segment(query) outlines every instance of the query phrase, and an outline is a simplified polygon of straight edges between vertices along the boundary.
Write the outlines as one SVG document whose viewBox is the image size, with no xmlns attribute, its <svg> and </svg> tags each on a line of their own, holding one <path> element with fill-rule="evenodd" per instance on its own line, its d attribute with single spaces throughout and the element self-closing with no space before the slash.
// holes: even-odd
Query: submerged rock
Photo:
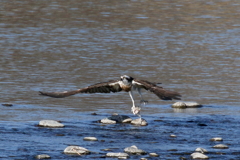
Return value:
<svg viewBox="0 0 240 160">
<path fill-rule="evenodd" d="M 135 154 L 139 154 L 143 155 L 147 153 L 147 152 L 141 149 L 138 149 L 137 146 L 133 145 L 133 146 L 125 148 L 124 151 L 128 153 Z"/>
<path fill-rule="evenodd" d="M 191 156 L 193 159 L 208 159 L 209 157 L 201 153 L 195 152 L 196 153 L 192 153 Z"/>
<path fill-rule="evenodd" d="M 110 152 L 105 155 L 108 157 L 115 157 L 121 159 L 125 159 L 129 157 L 130 156 L 126 153 L 118 153 Z"/>
<path fill-rule="evenodd" d="M 97 141 L 99 140 L 95 137 L 84 137 L 83 140 L 88 141 Z"/>
<path fill-rule="evenodd" d="M 100 121 L 100 122 L 104 124 L 116 124 L 117 122 L 113 120 L 107 119 L 109 118 L 105 118 Z"/>
<path fill-rule="evenodd" d="M 226 149 L 230 148 L 226 145 L 222 144 L 218 144 L 218 145 L 213 146 L 213 148 L 220 149 Z"/>
<path fill-rule="evenodd" d="M 57 121 L 53 120 L 42 120 L 39 122 L 39 126 L 45 127 L 49 127 L 56 128 L 63 127 L 65 126 Z"/>
<path fill-rule="evenodd" d="M 10 103 L 9 103 L 4 103 L 1 105 L 8 107 L 10 107 L 14 105 Z"/>
<path fill-rule="evenodd" d="M 177 102 L 173 104 L 172 103 L 172 108 L 195 108 L 202 107 L 202 105 L 196 102 Z"/>
<path fill-rule="evenodd" d="M 198 149 L 197 147 L 195 151 L 198 152 L 203 153 L 207 153 L 208 151 L 206 149 L 202 148 L 199 147 Z"/>
<path fill-rule="evenodd" d="M 99 121 L 102 123 L 107 124 L 125 123 L 129 123 L 133 120 L 128 116 L 115 114 L 113 114 L 113 115 L 107 118 L 105 118 Z"/>
<path fill-rule="evenodd" d="M 35 156 L 36 159 L 48 159 L 52 158 L 48 155 L 46 154 L 43 154 Z"/>
<path fill-rule="evenodd" d="M 214 137 L 216 138 L 211 138 L 210 141 L 222 141 L 224 140 L 220 137 Z"/>
<path fill-rule="evenodd" d="M 142 118 L 138 118 L 138 119 L 133 120 L 132 119 L 131 124 L 144 126 L 148 125 L 148 124 L 146 120 Z"/>
<path fill-rule="evenodd" d="M 64 151 L 65 154 L 74 154 L 81 155 L 85 155 L 90 153 L 90 151 L 85 148 L 78 146 L 68 146 Z"/>
</svg>

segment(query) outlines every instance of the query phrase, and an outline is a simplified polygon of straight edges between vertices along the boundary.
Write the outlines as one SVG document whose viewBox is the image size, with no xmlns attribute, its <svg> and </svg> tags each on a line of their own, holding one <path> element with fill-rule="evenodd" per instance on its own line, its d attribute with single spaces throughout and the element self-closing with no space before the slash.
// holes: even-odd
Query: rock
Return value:
<svg viewBox="0 0 240 160">
<path fill-rule="evenodd" d="M 172 108 L 195 108 L 202 107 L 202 105 L 196 102 L 177 102 L 173 104 L 172 103 Z"/>
<path fill-rule="evenodd" d="M 214 137 L 216 138 L 211 138 L 210 141 L 222 141 L 224 140 L 220 137 Z"/>
<path fill-rule="evenodd" d="M 176 135 L 172 134 L 169 136 L 173 138 L 178 137 Z"/>
<path fill-rule="evenodd" d="M 193 159 L 208 159 L 209 157 L 201 153 L 195 152 L 196 153 L 192 153 L 191 156 Z"/>
<path fill-rule="evenodd" d="M 138 154 L 143 155 L 147 153 L 147 152 L 141 149 L 138 149 L 137 146 L 133 145 L 133 146 L 125 148 L 124 151 L 128 153 L 134 154 Z"/>
<path fill-rule="evenodd" d="M 74 154 L 81 155 L 85 155 L 90 153 L 90 151 L 85 148 L 77 146 L 68 146 L 64 151 L 65 154 Z"/>
<path fill-rule="evenodd" d="M 1 105 L 8 107 L 10 107 L 14 105 L 10 103 L 9 103 L 4 103 Z"/>
<path fill-rule="evenodd" d="M 213 148 L 220 149 L 226 149 L 230 148 L 226 145 L 222 144 L 218 144 L 218 145 L 213 146 Z"/>
<path fill-rule="evenodd" d="M 53 120 L 42 120 L 39 122 L 39 126 L 46 127 L 58 128 L 59 127 L 63 127 L 65 126 L 57 121 Z"/>
<path fill-rule="evenodd" d="M 159 157 L 159 155 L 155 153 L 149 153 L 149 156 L 154 157 Z"/>
<path fill-rule="evenodd" d="M 172 108 L 187 108 L 186 104 L 183 102 L 177 102 L 173 104 L 172 103 Z"/>
<path fill-rule="evenodd" d="M 138 119 L 133 120 L 132 119 L 131 124 L 144 126 L 148 125 L 148 124 L 146 120 L 142 118 L 138 118 Z"/>
<path fill-rule="evenodd" d="M 121 159 L 126 159 L 130 156 L 126 153 L 118 153 L 110 152 L 105 155 L 108 157 L 115 157 Z"/>
<path fill-rule="evenodd" d="M 83 140 L 88 141 L 97 141 L 99 140 L 95 137 L 84 137 Z"/>
<path fill-rule="evenodd" d="M 36 159 L 48 159 L 52 158 L 48 155 L 46 154 L 43 154 L 35 156 Z"/>
<path fill-rule="evenodd" d="M 104 124 L 116 124 L 116 121 L 108 119 L 109 118 L 105 118 L 100 121 L 100 122 Z"/>
<path fill-rule="evenodd" d="M 198 152 L 203 153 L 207 153 L 208 151 L 206 149 L 202 148 L 199 147 L 198 149 L 197 147 L 195 151 Z"/>
<path fill-rule="evenodd" d="M 142 158 L 139 160 L 149 160 L 146 158 Z"/>
</svg>

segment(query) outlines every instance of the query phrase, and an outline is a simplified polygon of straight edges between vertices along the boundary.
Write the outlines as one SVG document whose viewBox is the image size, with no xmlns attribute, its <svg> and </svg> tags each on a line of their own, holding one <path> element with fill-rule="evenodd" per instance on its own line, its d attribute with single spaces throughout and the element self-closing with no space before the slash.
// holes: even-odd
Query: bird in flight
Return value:
<svg viewBox="0 0 240 160">
<path fill-rule="evenodd" d="M 79 93 L 109 93 L 114 92 L 112 93 L 123 91 L 128 92 L 133 104 L 132 108 L 131 109 L 134 115 L 138 115 L 141 119 L 140 110 L 141 110 L 140 106 L 136 106 L 135 103 L 133 96 L 133 91 L 136 90 L 139 94 L 141 98 L 140 103 L 141 104 L 143 103 L 144 105 L 148 102 L 142 98 L 141 89 L 144 89 L 153 93 L 163 100 L 174 100 L 172 99 L 180 100 L 181 95 L 177 92 L 173 91 L 168 91 L 157 85 L 159 83 L 148 82 L 150 81 L 136 79 L 132 77 L 126 75 L 122 75 L 119 80 L 110 80 L 112 81 L 98 83 L 87 87 L 76 90 L 71 91 L 55 92 L 45 92 L 39 91 L 41 95 L 48 96 L 56 98 L 62 98 L 70 96 Z"/>
</svg>

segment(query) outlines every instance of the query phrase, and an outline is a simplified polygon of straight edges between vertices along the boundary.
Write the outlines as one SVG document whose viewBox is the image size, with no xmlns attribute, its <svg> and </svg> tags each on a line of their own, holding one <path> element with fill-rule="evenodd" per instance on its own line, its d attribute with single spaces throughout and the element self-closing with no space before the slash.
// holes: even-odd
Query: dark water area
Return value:
<svg viewBox="0 0 240 160">
<path fill-rule="evenodd" d="M 98 159 L 107 152 L 100 149 L 113 148 L 113 152 L 123 152 L 123 148 L 135 145 L 149 152 L 155 152 L 159 154 L 161 159 L 177 159 L 182 156 L 188 158 L 195 148 L 202 147 L 209 151 L 208 155 L 210 159 L 240 159 L 239 136 L 239 121 L 240 109 L 239 105 L 240 89 L 240 35 L 240 2 L 235 0 L 216 0 L 212 1 L 200 0 L 193 1 L 187 0 L 178 1 L 174 0 L 139 1 L 135 0 L 129 1 L 75 1 L 34 1 L 18 0 L 12 1 L 2 0 L 0 4 L 0 84 L 1 94 L 0 103 L 12 103 L 11 107 L 0 105 L 0 159 L 33 159 L 36 154 L 47 153 L 54 159 L 78 159 L 82 157 L 65 155 L 61 152 L 69 145 L 78 145 L 95 152 L 81 158 L 86 159 Z M 62 99 L 57 99 L 39 96 L 37 91 L 59 91 L 76 89 L 100 82 L 118 78 L 124 74 L 155 82 L 160 82 L 165 89 L 181 92 L 183 101 L 194 101 L 203 104 L 203 108 L 175 110 L 170 107 L 173 102 L 160 100 L 153 94 L 144 91 L 143 95 L 149 102 L 142 112 L 149 125 L 145 127 L 139 127 L 127 124 L 103 125 L 94 122 L 115 112 L 136 118 L 131 113 L 131 101 L 127 93 L 105 94 L 81 94 Z M 52 119 L 62 121 L 66 127 L 59 129 L 40 128 L 36 126 L 41 119 Z M 217 150 L 210 147 L 220 142 L 212 142 L 208 140 L 214 137 L 222 137 L 224 141 L 219 143 L 227 144 L 229 149 Z M 95 136 L 105 142 L 87 142 L 82 139 L 87 136 Z M 145 156 L 131 156 L 130 159 L 139 159 Z M 169 137 L 170 133 L 178 136 L 174 139 Z M 97 116 L 90 115 L 97 112 Z"/>
</svg>

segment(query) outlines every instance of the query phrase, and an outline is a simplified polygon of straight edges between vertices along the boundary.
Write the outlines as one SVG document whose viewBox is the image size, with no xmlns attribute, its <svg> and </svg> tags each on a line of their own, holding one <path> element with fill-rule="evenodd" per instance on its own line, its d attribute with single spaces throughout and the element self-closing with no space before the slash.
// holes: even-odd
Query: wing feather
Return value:
<svg viewBox="0 0 240 160">
<path fill-rule="evenodd" d="M 57 92 L 45 92 L 39 91 L 40 95 L 48 96 L 56 98 L 62 98 L 77 94 L 78 93 L 105 93 L 118 92 L 122 91 L 121 87 L 120 87 L 118 79 L 117 81 L 115 80 L 116 81 L 111 81 L 99 83 L 89 86 L 85 88 L 80 89 L 71 91 Z"/>
<path fill-rule="evenodd" d="M 150 91 L 159 97 L 160 99 L 165 100 L 172 100 L 174 99 L 178 100 L 182 99 L 180 98 L 181 96 L 178 92 L 166 90 L 163 88 L 159 86 L 156 85 L 159 83 L 153 83 L 145 80 L 141 80 L 135 79 L 133 81 L 133 86 L 134 84 L 136 88 L 145 88 L 143 89 L 148 90 Z"/>
</svg>

